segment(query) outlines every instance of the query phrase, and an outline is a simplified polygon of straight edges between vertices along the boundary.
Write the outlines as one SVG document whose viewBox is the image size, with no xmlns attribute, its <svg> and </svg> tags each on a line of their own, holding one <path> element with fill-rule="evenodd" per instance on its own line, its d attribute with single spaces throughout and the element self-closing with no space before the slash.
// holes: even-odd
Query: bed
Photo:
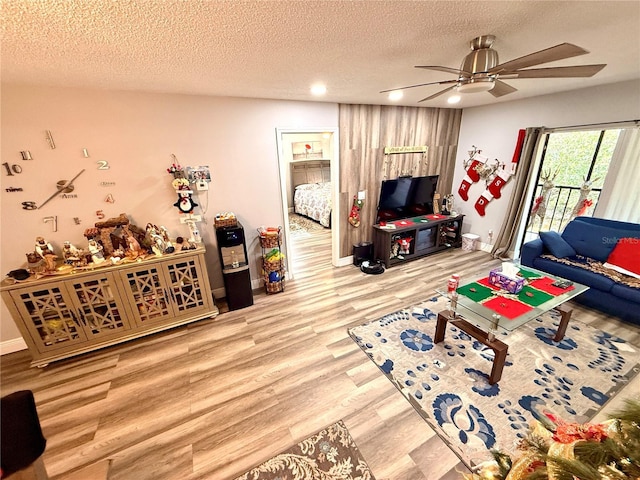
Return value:
<svg viewBox="0 0 640 480">
<path fill-rule="evenodd" d="M 318 222 L 325 227 L 330 228 L 331 208 L 331 182 L 323 182 L 312 184 L 303 184 L 296 186 L 294 194 L 294 212 L 301 215 L 308 217 Z"/>
<path fill-rule="evenodd" d="M 318 222 L 325 227 L 330 228 L 331 214 L 331 193 L 330 170 L 330 162 L 326 160 L 315 161 L 297 162 L 292 164 L 292 181 L 294 189 L 293 200 L 295 213 L 305 216 Z"/>
</svg>

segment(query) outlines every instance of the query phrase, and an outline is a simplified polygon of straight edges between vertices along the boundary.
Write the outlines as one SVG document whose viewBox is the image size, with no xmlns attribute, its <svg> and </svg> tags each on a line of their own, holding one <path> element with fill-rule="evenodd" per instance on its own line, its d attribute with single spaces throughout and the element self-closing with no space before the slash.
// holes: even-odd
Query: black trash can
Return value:
<svg viewBox="0 0 640 480">
<path fill-rule="evenodd" d="M 373 244 L 370 242 L 362 242 L 353 245 L 353 261 L 354 265 L 359 266 L 366 260 L 373 261 Z"/>
</svg>

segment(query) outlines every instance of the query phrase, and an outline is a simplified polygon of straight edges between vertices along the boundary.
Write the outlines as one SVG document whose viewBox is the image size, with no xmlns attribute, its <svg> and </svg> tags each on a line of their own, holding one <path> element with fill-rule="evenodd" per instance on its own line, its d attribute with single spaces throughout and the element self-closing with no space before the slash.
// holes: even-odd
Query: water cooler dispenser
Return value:
<svg viewBox="0 0 640 480">
<path fill-rule="evenodd" d="M 238 222 L 235 226 L 217 226 L 215 229 L 226 294 L 226 300 L 230 310 L 235 310 L 253 305 L 253 298 L 247 252 L 243 226 Z"/>
</svg>

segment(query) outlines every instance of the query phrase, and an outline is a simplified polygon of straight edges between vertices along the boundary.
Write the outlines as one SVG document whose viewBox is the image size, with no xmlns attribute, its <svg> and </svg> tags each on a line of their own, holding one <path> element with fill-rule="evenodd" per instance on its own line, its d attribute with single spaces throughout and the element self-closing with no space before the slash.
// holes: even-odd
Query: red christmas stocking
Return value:
<svg viewBox="0 0 640 480">
<path fill-rule="evenodd" d="M 486 189 L 480 197 L 479 197 L 474 206 L 476 210 L 481 216 L 485 216 L 485 212 L 486 206 L 493 198 L 492 194 Z"/>
<path fill-rule="evenodd" d="M 498 199 L 501 197 L 501 193 L 502 187 L 506 184 L 509 179 L 511 175 L 503 170 L 503 171 L 497 173 L 488 187 L 488 191 L 490 192 L 493 197 Z"/>
<path fill-rule="evenodd" d="M 468 201 L 468 192 L 471 184 L 477 182 L 480 178 L 479 174 L 476 170 L 476 168 L 481 162 L 474 159 L 469 166 L 466 171 L 466 175 L 463 180 L 459 188 L 458 192 L 460 196 L 464 201 Z"/>
<path fill-rule="evenodd" d="M 365 201 L 359 199 L 354 195 L 353 205 L 348 220 L 351 225 L 355 227 L 359 227 L 361 219 L 360 218 L 360 211 Z"/>
</svg>

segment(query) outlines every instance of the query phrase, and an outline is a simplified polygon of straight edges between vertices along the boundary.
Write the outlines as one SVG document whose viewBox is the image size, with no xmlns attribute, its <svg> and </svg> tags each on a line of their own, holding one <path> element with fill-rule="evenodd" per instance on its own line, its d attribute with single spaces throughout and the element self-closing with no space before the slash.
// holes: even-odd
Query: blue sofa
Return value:
<svg viewBox="0 0 640 480">
<path fill-rule="evenodd" d="M 568 224 L 560 236 L 552 232 L 548 234 L 540 233 L 544 237 L 526 243 L 522 246 L 520 264 L 590 286 L 588 290 L 576 298 L 577 302 L 640 325 L 640 289 L 635 285 L 631 286 L 621 281 L 616 281 L 616 272 L 612 272 L 602 266 L 607 260 L 620 238 L 640 238 L 640 225 L 632 223 L 589 217 L 577 217 Z M 640 255 L 640 239 L 638 245 L 638 255 Z M 554 251 L 555 255 L 551 254 L 550 248 Z"/>
</svg>

